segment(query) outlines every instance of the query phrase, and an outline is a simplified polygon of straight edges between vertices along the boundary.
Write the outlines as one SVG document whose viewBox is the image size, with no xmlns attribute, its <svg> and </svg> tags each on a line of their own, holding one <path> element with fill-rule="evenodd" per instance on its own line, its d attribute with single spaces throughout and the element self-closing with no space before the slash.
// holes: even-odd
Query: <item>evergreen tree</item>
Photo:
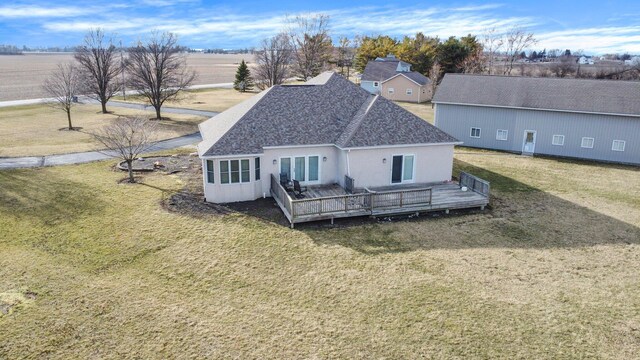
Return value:
<svg viewBox="0 0 640 360">
<path fill-rule="evenodd" d="M 245 92 L 253 89 L 253 80 L 251 77 L 250 71 L 244 60 L 242 60 L 237 70 L 235 77 L 234 85 L 234 89 L 239 90 L 237 91 Z"/>
</svg>

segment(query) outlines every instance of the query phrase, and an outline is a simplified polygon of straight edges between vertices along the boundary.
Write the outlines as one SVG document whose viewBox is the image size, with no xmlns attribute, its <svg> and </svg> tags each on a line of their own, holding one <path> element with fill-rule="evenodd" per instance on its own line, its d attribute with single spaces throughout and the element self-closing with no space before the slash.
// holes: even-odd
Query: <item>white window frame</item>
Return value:
<svg viewBox="0 0 640 360">
<path fill-rule="evenodd" d="M 252 169 L 251 164 L 251 160 L 248 158 L 242 158 L 238 159 L 234 159 L 220 160 L 218 161 L 219 167 L 219 172 L 218 170 L 221 185 L 235 185 L 247 183 L 251 183 L 251 171 Z M 238 161 L 239 182 L 232 182 L 231 172 L 231 161 Z M 222 173 L 220 163 L 222 162 L 227 162 L 228 170 L 229 182 L 222 182 Z M 247 181 L 243 181 L 242 170 L 242 161 L 244 160 L 248 161 L 249 165 L 249 172 Z"/>
<path fill-rule="evenodd" d="M 555 134 L 552 137 L 552 145 L 555 146 L 564 146 L 565 140 L 565 135 Z M 556 138 L 560 139 L 562 141 L 557 142 L 556 143 Z"/>
<path fill-rule="evenodd" d="M 205 159 L 205 172 L 206 182 L 209 184 L 215 184 L 215 160 L 211 159 Z M 209 176 L 211 173 L 211 177 Z M 211 165 L 211 167 L 208 166 Z"/>
<path fill-rule="evenodd" d="M 379 82 L 375 81 L 373 83 L 373 87 L 377 87 L 375 88 L 379 87 Z"/>
<path fill-rule="evenodd" d="M 481 128 L 477 127 L 471 127 L 470 130 L 470 137 L 473 138 L 480 138 L 481 136 Z M 478 131 L 478 136 L 474 136 L 473 133 L 476 128 Z"/>
<path fill-rule="evenodd" d="M 624 140 L 613 140 L 612 145 L 612 151 L 624 152 L 625 150 L 626 145 L 626 141 Z M 622 145 L 621 149 L 616 149 L 616 143 L 620 144 Z"/>
<path fill-rule="evenodd" d="M 508 139 L 508 130 L 502 129 L 498 129 L 496 133 L 496 140 L 503 141 L 507 141 Z M 502 138 L 501 139 L 500 134 L 502 131 L 504 134 L 504 138 Z"/>
<path fill-rule="evenodd" d="M 581 148 L 593 149 L 595 144 L 595 138 L 591 137 L 582 137 L 581 142 Z M 585 140 L 591 140 L 591 146 L 585 146 Z"/>
<path fill-rule="evenodd" d="M 391 157 L 390 185 L 395 185 L 411 183 L 415 183 L 416 167 L 417 162 L 416 160 L 417 158 L 415 154 L 410 153 L 406 154 L 393 154 Z M 400 182 L 393 182 L 393 158 L 397 156 L 402 156 L 401 180 Z M 413 156 L 412 177 L 410 180 L 404 180 L 405 160 L 407 156 Z"/>
<path fill-rule="evenodd" d="M 408 95 L 412 96 L 413 94 L 413 89 L 411 88 L 407 88 L 406 91 L 406 95 Z"/>
<path fill-rule="evenodd" d="M 322 167 L 323 157 L 318 154 L 311 154 L 309 155 L 299 155 L 283 156 L 279 158 L 278 167 L 278 171 L 282 170 L 281 169 L 281 161 L 286 158 L 290 159 L 290 167 L 291 179 L 289 180 L 294 180 L 295 174 L 295 158 L 300 157 L 305 157 L 305 181 L 300 181 L 301 184 L 307 185 L 320 184 L 322 177 Z M 318 157 L 318 179 L 314 181 L 309 181 L 309 157 Z"/>
<path fill-rule="evenodd" d="M 393 95 L 395 93 L 395 89 L 391 87 L 389 88 L 388 89 L 388 93 L 389 95 Z"/>
</svg>

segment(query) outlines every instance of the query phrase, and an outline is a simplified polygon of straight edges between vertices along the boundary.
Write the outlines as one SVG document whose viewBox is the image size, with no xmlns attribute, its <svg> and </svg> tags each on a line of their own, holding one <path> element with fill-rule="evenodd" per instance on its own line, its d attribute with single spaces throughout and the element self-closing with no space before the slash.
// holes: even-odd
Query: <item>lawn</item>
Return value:
<svg viewBox="0 0 640 360">
<path fill-rule="evenodd" d="M 199 189 L 202 181 L 197 176 L 146 174 L 141 185 L 117 185 L 124 174 L 112 170 L 113 161 L 71 166 L 0 172 L 0 358 L 433 358 L 584 358 L 629 359 L 640 353 L 640 173 L 637 168 L 529 157 L 460 148 L 456 154 L 456 171 L 466 170 L 492 181 L 492 210 L 377 222 L 368 220 L 298 225 L 293 231 L 277 219 L 218 207 L 199 213 L 168 211 L 171 195 L 182 188 Z M 267 212 L 278 213 L 272 202 L 267 200 Z"/>
<path fill-rule="evenodd" d="M 67 126 L 66 114 L 62 111 L 55 110 L 45 105 L 35 105 L 0 108 L 0 157 L 36 156 L 93 150 L 98 148 L 89 133 L 96 130 L 121 115 L 135 115 L 142 114 L 154 116 L 151 112 L 142 112 L 137 110 L 113 107 L 107 108 L 114 113 L 102 115 L 99 106 L 89 105 L 80 105 L 72 108 L 72 123 L 74 127 L 82 127 L 81 131 L 59 131 Z M 176 137 L 198 131 L 197 124 L 207 118 L 201 116 L 174 114 L 164 114 L 169 117 L 161 121 L 159 127 L 158 140 Z"/>
<path fill-rule="evenodd" d="M 430 102 L 417 104 L 418 103 L 399 102 L 395 103 L 402 107 L 432 124 L 434 124 L 434 110 Z"/>
<path fill-rule="evenodd" d="M 200 110 L 221 112 L 253 96 L 257 92 L 239 92 L 233 89 L 217 88 L 215 89 L 202 89 L 185 91 L 180 95 L 178 100 L 165 102 L 165 106 Z M 138 96 L 127 96 L 126 101 L 137 103 L 148 103 L 145 98 Z M 123 97 L 118 97 L 115 100 L 123 101 Z"/>
</svg>

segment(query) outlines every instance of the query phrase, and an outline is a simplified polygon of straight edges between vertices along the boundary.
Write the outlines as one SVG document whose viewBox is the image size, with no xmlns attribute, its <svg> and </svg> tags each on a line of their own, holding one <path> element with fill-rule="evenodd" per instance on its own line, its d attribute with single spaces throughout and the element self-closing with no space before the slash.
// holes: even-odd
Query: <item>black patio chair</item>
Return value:
<svg viewBox="0 0 640 360">
<path fill-rule="evenodd" d="M 294 180 L 293 179 L 294 190 L 294 194 L 296 197 L 297 198 L 303 198 L 306 196 L 302 194 L 307 191 L 307 187 L 302 187 L 299 182 L 300 181 Z"/>
</svg>

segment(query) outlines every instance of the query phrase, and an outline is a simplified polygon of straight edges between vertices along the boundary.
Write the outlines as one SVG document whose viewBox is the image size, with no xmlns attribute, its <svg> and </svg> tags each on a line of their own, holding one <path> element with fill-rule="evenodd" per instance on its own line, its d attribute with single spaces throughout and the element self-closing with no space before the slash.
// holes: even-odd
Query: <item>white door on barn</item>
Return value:
<svg viewBox="0 0 640 360">
<path fill-rule="evenodd" d="M 535 149 L 536 137 L 536 131 L 530 130 L 526 130 L 524 133 L 524 138 L 522 152 L 524 153 L 533 154 Z"/>
</svg>

